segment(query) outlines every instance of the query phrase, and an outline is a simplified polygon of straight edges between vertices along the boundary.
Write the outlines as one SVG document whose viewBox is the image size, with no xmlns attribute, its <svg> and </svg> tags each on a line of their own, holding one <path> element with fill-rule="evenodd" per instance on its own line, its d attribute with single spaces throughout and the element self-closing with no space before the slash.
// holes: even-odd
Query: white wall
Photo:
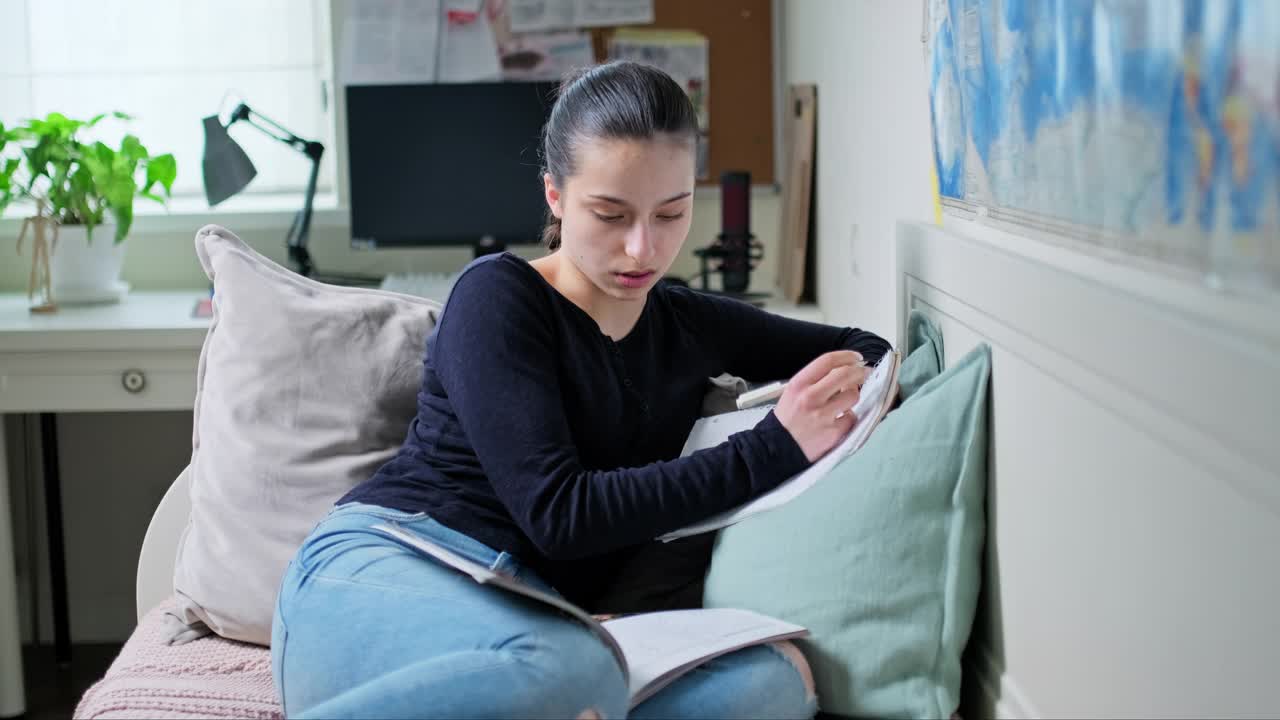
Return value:
<svg viewBox="0 0 1280 720">
<path fill-rule="evenodd" d="M 816 83 L 818 107 L 815 198 L 817 246 L 818 296 L 829 322 L 856 325 L 894 339 L 893 235 L 897 219 L 929 220 L 932 216 L 931 143 L 926 77 L 921 36 L 923 6 L 918 0 L 791 0 L 780 3 L 784 36 L 782 54 L 785 83 Z"/>
</svg>

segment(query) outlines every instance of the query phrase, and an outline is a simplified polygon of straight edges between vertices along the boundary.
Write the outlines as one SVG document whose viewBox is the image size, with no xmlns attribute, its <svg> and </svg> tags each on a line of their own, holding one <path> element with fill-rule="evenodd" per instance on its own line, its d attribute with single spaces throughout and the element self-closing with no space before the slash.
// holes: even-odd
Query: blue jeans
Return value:
<svg viewBox="0 0 1280 720">
<path fill-rule="evenodd" d="M 277 603 L 271 646 L 274 678 L 288 717 L 354 718 L 358 717 L 573 718 L 590 709 L 605 718 L 808 718 L 814 714 L 816 701 L 807 691 L 795 665 L 772 646 L 754 646 L 715 659 L 674 682 L 627 714 L 628 693 L 621 671 L 608 649 L 583 625 L 543 605 L 481 583 L 410 550 L 371 527 L 387 519 L 472 560 L 550 592 L 551 587 L 507 553 L 496 551 L 421 514 L 411 514 L 354 502 L 334 509 L 302 545 L 285 574 Z"/>
</svg>

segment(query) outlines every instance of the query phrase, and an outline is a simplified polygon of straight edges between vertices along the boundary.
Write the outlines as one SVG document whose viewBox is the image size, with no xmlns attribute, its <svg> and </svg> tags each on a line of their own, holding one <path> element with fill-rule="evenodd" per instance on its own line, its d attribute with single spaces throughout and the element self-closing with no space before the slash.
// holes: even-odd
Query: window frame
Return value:
<svg viewBox="0 0 1280 720">
<path fill-rule="evenodd" d="M 177 196 L 163 206 L 144 200 L 135 202 L 131 234 L 170 233 L 188 233 L 211 221 L 242 231 L 287 231 L 304 202 L 306 174 L 299 177 L 299 189 L 295 192 L 256 193 L 248 192 L 230 198 L 215 208 L 209 208 L 202 194 Z M 314 24 L 315 46 L 319 56 L 318 78 L 327 97 L 323 113 L 331 134 L 322 160 L 332 179 L 331 188 L 317 192 L 313 202 L 312 228 L 341 228 L 349 225 L 349 213 L 346 203 L 347 191 L 345 139 L 345 114 L 335 71 L 341 27 L 342 0 L 326 0 L 316 3 L 317 20 Z M 19 233 L 25 217 L 21 203 L 13 203 L 0 218 L 0 237 L 12 237 Z M 253 107 L 253 98 L 244 99 Z M 194 124 L 201 118 L 192 118 Z"/>
</svg>

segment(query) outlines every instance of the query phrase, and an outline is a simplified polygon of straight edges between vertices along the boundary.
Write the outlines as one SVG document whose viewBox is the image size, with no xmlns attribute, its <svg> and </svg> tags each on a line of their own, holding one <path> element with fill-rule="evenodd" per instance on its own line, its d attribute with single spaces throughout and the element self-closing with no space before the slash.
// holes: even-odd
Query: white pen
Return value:
<svg viewBox="0 0 1280 720">
<path fill-rule="evenodd" d="M 738 409 L 741 410 L 777 400 L 784 392 L 786 385 L 786 381 L 777 381 L 753 390 L 745 392 L 738 396 L 736 400 Z M 866 367 L 866 362 L 862 361 L 858 366 Z"/>
<path fill-rule="evenodd" d="M 787 383 L 779 381 L 744 393 L 738 396 L 736 401 L 738 409 L 742 410 L 776 400 L 782 395 Z"/>
</svg>

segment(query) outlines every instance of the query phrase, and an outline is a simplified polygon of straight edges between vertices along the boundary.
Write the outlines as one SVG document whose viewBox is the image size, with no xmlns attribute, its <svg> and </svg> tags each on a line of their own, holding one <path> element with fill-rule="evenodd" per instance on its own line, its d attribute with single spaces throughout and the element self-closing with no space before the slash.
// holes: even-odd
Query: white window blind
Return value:
<svg viewBox="0 0 1280 720">
<path fill-rule="evenodd" d="M 318 184 L 321 192 L 333 189 L 333 125 L 324 94 L 329 65 L 328 3 L 309 0 L 0 0 L 0 118 L 7 126 L 54 111 L 82 119 L 118 109 L 136 118 L 128 124 L 106 119 L 89 133 L 116 148 L 125 132 L 136 134 L 153 154 L 173 152 L 179 168 L 173 195 L 202 196 L 203 117 L 222 111 L 224 120 L 238 99 L 306 139 L 320 140 L 327 148 Z M 258 176 L 242 193 L 299 193 L 305 186 L 310 163 L 304 155 L 240 122 L 230 132 L 257 166 Z"/>
</svg>

